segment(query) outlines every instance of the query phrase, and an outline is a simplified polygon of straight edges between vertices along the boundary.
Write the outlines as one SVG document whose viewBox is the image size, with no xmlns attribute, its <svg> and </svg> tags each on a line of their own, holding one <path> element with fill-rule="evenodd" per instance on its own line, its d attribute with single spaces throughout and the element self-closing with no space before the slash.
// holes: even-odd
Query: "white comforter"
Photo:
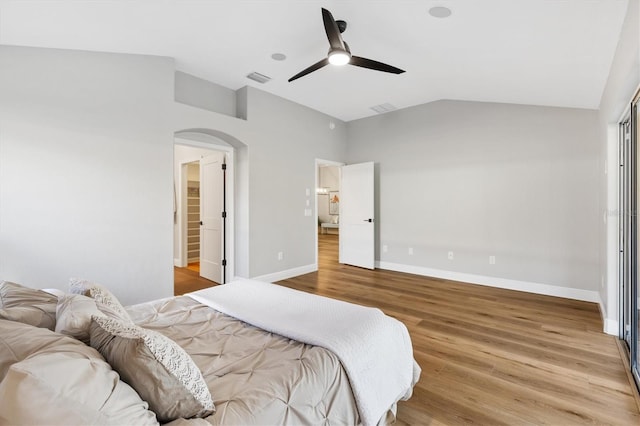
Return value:
<svg viewBox="0 0 640 426">
<path fill-rule="evenodd" d="M 189 294 L 192 298 L 221 312 L 263 329 L 301 342 L 326 348 L 337 355 L 347 372 L 362 421 L 365 426 L 375 425 L 394 403 L 411 394 L 412 387 L 420 373 L 420 369 L 414 361 L 411 340 L 404 324 L 383 314 L 379 309 L 369 308 L 307 293 L 272 284 L 251 280 L 241 280 Z"/>
</svg>

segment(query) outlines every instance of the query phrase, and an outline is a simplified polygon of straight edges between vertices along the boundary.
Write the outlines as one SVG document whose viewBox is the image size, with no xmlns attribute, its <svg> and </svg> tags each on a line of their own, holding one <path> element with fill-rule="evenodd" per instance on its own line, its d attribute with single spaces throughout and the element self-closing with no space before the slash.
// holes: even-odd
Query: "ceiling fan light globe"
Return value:
<svg viewBox="0 0 640 426">
<path fill-rule="evenodd" d="M 351 57 L 347 52 L 338 50 L 333 50 L 335 51 L 330 52 L 328 56 L 329 63 L 333 65 L 340 66 L 347 65 L 350 61 Z"/>
</svg>

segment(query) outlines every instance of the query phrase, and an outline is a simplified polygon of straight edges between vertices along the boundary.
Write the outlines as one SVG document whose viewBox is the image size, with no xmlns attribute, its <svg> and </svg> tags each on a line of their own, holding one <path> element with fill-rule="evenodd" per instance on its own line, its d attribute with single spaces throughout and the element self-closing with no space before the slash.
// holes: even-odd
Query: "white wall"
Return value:
<svg viewBox="0 0 640 426">
<path fill-rule="evenodd" d="M 598 134 L 600 142 L 600 153 L 601 161 L 599 169 L 600 176 L 599 195 L 600 202 L 599 209 L 604 220 L 599 223 L 599 245 L 601 249 L 599 258 L 601 286 L 599 291 L 603 304 L 603 314 L 605 322 L 605 332 L 618 335 L 618 281 L 617 277 L 618 259 L 618 181 L 618 132 L 617 125 L 636 90 L 640 84 L 640 0 L 631 0 L 628 4 L 628 8 L 615 55 L 601 101 L 598 120 L 599 125 Z"/>
<path fill-rule="evenodd" d="M 599 153 L 596 111 L 487 103 L 440 101 L 348 123 L 348 159 L 350 163 L 375 161 L 378 166 L 379 189 L 377 258 L 384 267 L 457 277 L 482 283 L 589 299 L 597 298 L 599 264 L 598 225 L 601 218 L 594 189 L 599 185 Z M 496 256 L 496 265 L 489 265 L 489 256 Z M 454 251 L 454 260 L 448 260 L 448 251 Z M 380 253 L 381 245 L 388 246 L 388 252 Z M 414 254 L 408 255 L 408 248 L 413 248 Z"/>
<path fill-rule="evenodd" d="M 79 277 L 97 281 L 111 289 L 125 304 L 169 296 L 173 293 L 172 264 L 172 177 L 173 141 L 170 107 L 173 103 L 174 64 L 170 58 L 0 46 L 0 277 L 37 288 L 50 287 L 66 289 L 69 277 Z"/>
</svg>

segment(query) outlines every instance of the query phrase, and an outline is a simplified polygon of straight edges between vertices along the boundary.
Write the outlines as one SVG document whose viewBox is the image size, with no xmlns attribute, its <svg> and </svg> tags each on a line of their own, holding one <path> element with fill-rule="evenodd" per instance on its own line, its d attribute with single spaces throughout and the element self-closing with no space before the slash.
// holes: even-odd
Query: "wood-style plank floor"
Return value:
<svg viewBox="0 0 640 426">
<path fill-rule="evenodd" d="M 596 304 L 430 278 L 382 270 L 371 271 L 338 264 L 337 235 L 319 235 L 319 271 L 279 282 L 278 284 L 355 303 L 377 307 L 406 324 L 412 338 L 415 358 L 422 368 L 422 375 L 409 401 L 398 403 L 398 424 L 433 425 L 439 424 L 524 425 L 574 425 L 595 424 L 640 425 L 640 415 L 614 337 L 602 333 L 602 321 Z"/>
<path fill-rule="evenodd" d="M 187 267 L 186 268 L 174 267 L 174 295 L 178 296 L 190 292 L 199 290 L 217 285 L 217 283 L 200 277 L 199 272 Z"/>
<path fill-rule="evenodd" d="M 602 333 L 602 321 L 596 304 L 474 285 L 382 270 L 371 271 L 339 264 L 337 260 L 337 235 L 319 235 L 319 271 L 279 282 L 278 284 L 355 303 L 377 307 L 406 324 L 412 338 L 415 357 L 423 371 L 412 398 L 398 405 L 398 424 L 427 425 L 477 424 L 482 425 L 576 425 L 593 424 L 640 425 L 640 415 L 614 337 Z M 181 286 L 182 293 L 207 284 L 196 280 L 192 289 L 186 284 Z"/>
</svg>

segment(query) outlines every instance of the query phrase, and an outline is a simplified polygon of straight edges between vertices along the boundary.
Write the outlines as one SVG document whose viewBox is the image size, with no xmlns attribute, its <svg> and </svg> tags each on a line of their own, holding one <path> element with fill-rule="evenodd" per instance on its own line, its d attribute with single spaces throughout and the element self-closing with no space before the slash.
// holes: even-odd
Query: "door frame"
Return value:
<svg viewBox="0 0 640 426">
<path fill-rule="evenodd" d="M 628 350 L 630 372 L 636 384 L 640 388 L 640 359 L 639 352 L 640 344 L 639 321 L 640 295 L 638 251 L 638 243 L 639 239 L 637 217 L 634 213 L 637 209 L 639 184 L 638 179 L 638 170 L 640 166 L 638 141 L 638 109 L 640 105 L 640 87 L 638 87 L 633 98 L 628 104 L 619 120 L 618 129 L 618 158 L 624 165 L 624 177 L 620 174 L 617 180 L 618 192 L 617 190 L 619 211 L 616 229 L 619 234 L 617 246 L 617 270 L 618 274 L 617 285 L 618 296 L 617 301 L 619 328 L 618 336 Z M 623 125 L 628 121 L 630 126 L 629 145 L 626 153 L 624 149 L 624 134 Z M 629 339 L 627 342 L 625 326 L 628 318 L 630 328 Z M 626 196 L 627 200 L 626 205 L 621 205 L 621 197 Z M 619 255 L 624 249 L 624 256 Z M 625 288 L 623 281 L 628 281 Z M 625 216 L 630 216 L 625 222 Z"/>
<path fill-rule="evenodd" d="M 316 272 L 319 268 L 318 231 L 318 204 L 317 187 L 318 189 L 320 184 L 320 180 L 319 171 L 321 166 L 332 166 L 340 168 L 347 163 L 330 160 L 326 160 L 315 158 L 315 185 L 313 189 L 314 202 L 315 210 L 315 219 L 313 223 L 313 227 L 315 247 L 314 246 L 315 254 L 315 268 Z M 341 168 L 340 170 L 339 174 L 341 182 Z"/>
<path fill-rule="evenodd" d="M 174 146 L 179 145 L 221 152 L 225 153 L 225 163 L 227 164 L 226 175 L 226 210 L 227 214 L 225 228 L 225 251 L 224 256 L 226 260 L 226 281 L 228 282 L 236 276 L 235 271 L 235 160 L 235 148 L 220 140 L 220 144 L 196 141 L 175 136 L 174 139 Z M 186 193 L 182 188 L 186 181 L 186 169 L 185 165 L 189 162 L 180 163 L 180 182 L 174 182 L 176 191 L 176 202 L 179 207 L 177 217 L 179 224 L 178 230 L 179 248 L 179 256 L 180 262 L 184 261 L 186 254 L 186 245 L 187 241 L 186 222 L 181 212 L 185 211 L 187 202 Z"/>
</svg>

